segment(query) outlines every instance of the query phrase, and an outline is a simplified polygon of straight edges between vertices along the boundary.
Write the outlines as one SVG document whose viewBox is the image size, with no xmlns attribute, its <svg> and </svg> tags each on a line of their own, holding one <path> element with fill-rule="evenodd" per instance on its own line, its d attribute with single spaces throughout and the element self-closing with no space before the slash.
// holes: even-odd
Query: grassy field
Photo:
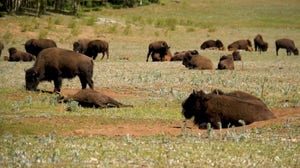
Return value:
<svg viewBox="0 0 300 168">
<path fill-rule="evenodd" d="M 66 16 L 55 14 L 38 18 L 25 16 L 6 16 L 1 19 L 0 40 L 6 45 L 0 63 L 0 167 L 182 167 L 297 167 L 300 163 L 300 87 L 300 56 L 286 56 L 285 50 L 280 50 L 278 57 L 275 53 L 275 40 L 284 37 L 293 39 L 297 47 L 300 48 L 300 2 L 296 0 L 276 0 L 267 2 L 256 0 L 247 2 L 234 0 L 223 1 L 185 0 L 176 1 L 170 0 L 161 0 L 160 4 L 134 8 L 116 10 L 104 8 L 97 12 L 81 13 L 79 17 Z M 55 40 L 59 47 L 71 49 L 73 41 L 79 38 L 106 39 L 110 44 L 111 59 L 102 61 L 98 58 L 95 62 L 94 76 L 95 88 L 126 104 L 133 104 L 134 108 L 106 109 L 84 109 L 73 102 L 68 104 L 60 104 L 56 102 L 57 95 L 25 91 L 24 69 L 31 67 L 33 63 L 3 61 L 3 56 L 8 55 L 7 49 L 12 46 L 24 51 L 23 45 L 28 38 L 50 38 Z M 275 120 L 255 123 L 249 126 L 218 130 L 200 130 L 189 121 L 186 130 L 182 126 L 181 103 L 194 89 L 208 92 L 216 88 L 226 91 L 242 90 L 261 98 L 277 116 Z M 269 51 L 262 53 L 241 51 L 243 62 L 235 62 L 235 71 L 200 71 L 187 69 L 179 62 L 146 62 L 147 47 L 150 42 L 157 40 L 166 40 L 171 46 L 171 52 L 195 49 L 212 60 L 216 68 L 220 56 L 230 53 L 229 51 L 200 51 L 199 47 L 202 42 L 209 39 L 221 39 L 225 46 L 234 41 L 241 39 L 253 39 L 259 32 L 269 44 Z M 63 80 L 62 94 L 75 93 L 80 87 L 79 79 Z M 43 82 L 37 88 L 44 90 L 53 90 L 53 83 Z M 128 57 L 130 61 L 123 61 L 123 57 Z"/>
</svg>

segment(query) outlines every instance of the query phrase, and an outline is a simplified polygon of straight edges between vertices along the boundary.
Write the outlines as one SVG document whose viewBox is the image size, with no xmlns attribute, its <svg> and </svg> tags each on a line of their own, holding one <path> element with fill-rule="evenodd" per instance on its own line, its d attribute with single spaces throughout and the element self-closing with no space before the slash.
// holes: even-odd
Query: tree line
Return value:
<svg viewBox="0 0 300 168">
<path fill-rule="evenodd" d="M 66 14 L 77 15 L 79 10 L 82 8 L 94 8 L 106 6 L 110 6 L 115 8 L 134 7 L 143 5 L 147 5 L 151 3 L 158 3 L 160 0 L 3 0 L 0 4 L 0 12 L 10 14 L 28 14 L 35 15 L 39 16 L 47 13 L 48 12 L 65 13 Z"/>
</svg>

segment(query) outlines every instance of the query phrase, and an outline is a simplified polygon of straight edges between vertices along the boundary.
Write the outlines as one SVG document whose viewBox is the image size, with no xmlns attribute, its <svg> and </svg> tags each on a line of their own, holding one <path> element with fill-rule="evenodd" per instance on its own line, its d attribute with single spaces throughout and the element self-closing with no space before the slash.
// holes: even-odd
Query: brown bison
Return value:
<svg viewBox="0 0 300 168">
<path fill-rule="evenodd" d="M 241 57 L 240 52 L 236 50 L 235 52 L 234 50 L 232 54 L 234 61 L 241 61 Z"/>
<path fill-rule="evenodd" d="M 22 61 L 26 62 L 27 61 L 31 61 L 35 60 L 35 56 L 29 53 L 24 52 L 22 51 L 18 51 L 16 48 L 12 47 L 8 49 L 9 55 L 8 61 Z"/>
<path fill-rule="evenodd" d="M 267 51 L 268 47 L 268 43 L 264 41 L 262 35 L 258 34 L 259 35 L 256 35 L 254 39 L 254 43 L 255 51 L 257 51 L 257 50 L 261 53 L 262 50 L 263 52 Z"/>
<path fill-rule="evenodd" d="M 54 92 L 60 92 L 63 78 L 67 78 L 71 79 L 78 75 L 81 83 L 82 89 L 85 89 L 87 84 L 93 89 L 93 82 L 92 78 L 93 74 L 93 60 L 85 55 L 69 50 L 58 48 L 48 48 L 41 51 L 36 60 L 32 68 L 28 69 L 25 73 L 26 89 L 29 90 L 37 90 L 37 87 L 40 81 L 54 81 Z"/>
<path fill-rule="evenodd" d="M 108 96 L 91 89 L 84 89 L 77 92 L 77 93 L 71 96 L 66 97 L 60 96 L 58 99 L 59 102 L 63 102 L 65 103 L 71 101 L 75 101 L 79 103 L 82 107 L 101 108 L 105 108 L 118 107 L 116 108 L 125 107 L 134 107 L 131 105 L 127 105 L 123 104 Z"/>
<path fill-rule="evenodd" d="M 274 114 L 270 111 L 264 102 L 258 98 L 250 94 L 240 91 L 236 91 L 228 93 L 224 93 L 219 90 L 215 90 L 212 92 L 207 94 L 202 91 L 193 91 L 189 96 L 182 104 L 182 114 L 186 119 L 190 119 L 194 116 L 194 123 L 200 127 L 206 126 L 207 123 L 211 123 L 213 128 L 220 128 L 221 125 L 225 129 L 231 125 L 237 126 L 241 126 L 243 124 L 239 121 L 242 120 L 246 123 L 244 124 L 249 124 L 258 121 L 267 120 L 275 118 Z"/>
<path fill-rule="evenodd" d="M 182 64 L 186 67 L 190 69 L 208 70 L 212 70 L 213 69 L 213 65 L 212 61 L 208 58 L 204 56 L 202 56 L 198 54 L 193 54 L 193 52 L 186 52 L 185 56 L 183 58 Z"/>
<path fill-rule="evenodd" d="M 26 40 L 25 47 L 26 52 L 36 56 L 38 56 L 39 53 L 44 49 L 53 47 L 57 47 L 56 43 L 54 43 L 56 42 L 50 39 L 31 39 L 27 41 Z"/>
<path fill-rule="evenodd" d="M 225 49 L 223 43 L 218 39 L 216 40 L 208 40 L 202 43 L 200 47 L 200 49 L 204 50 L 207 49 L 214 49 L 223 50 Z"/>
<path fill-rule="evenodd" d="M 250 40 L 240 40 L 236 41 L 232 43 L 227 47 L 229 51 L 241 50 L 252 51 L 253 51 L 252 45 Z"/>
<path fill-rule="evenodd" d="M 153 59 L 154 55 L 158 54 L 160 58 L 159 60 L 163 61 L 166 54 L 167 56 L 168 54 L 168 50 L 169 52 L 170 48 L 167 43 L 168 42 L 162 41 L 157 41 L 150 43 L 148 47 L 148 50 L 146 62 L 148 62 L 148 60 L 151 53 L 151 55 Z M 151 60 L 154 61 L 158 61 L 156 60 Z M 157 57 L 156 55 L 155 57 Z"/>
<path fill-rule="evenodd" d="M 187 52 L 189 52 L 193 55 L 198 55 L 199 54 L 197 50 L 192 50 L 190 51 L 185 51 L 175 52 L 173 58 L 172 56 L 171 61 L 182 61 Z"/>
<path fill-rule="evenodd" d="M 292 51 L 294 55 L 298 55 L 299 53 L 298 49 L 295 46 L 294 41 L 289 39 L 283 38 L 284 39 L 279 39 L 275 41 L 276 49 L 276 54 L 278 57 L 278 50 L 281 48 L 285 48 L 286 50 L 287 55 L 291 55 Z"/>
<path fill-rule="evenodd" d="M 223 55 L 219 60 L 218 66 L 217 69 L 219 70 L 223 70 L 227 69 L 230 70 L 234 70 L 234 60 L 232 55 L 231 54 L 229 55 Z"/>
<path fill-rule="evenodd" d="M 4 46 L 2 42 L 0 42 L 0 56 L 1 58 L 2 51 L 4 48 Z"/>
<path fill-rule="evenodd" d="M 79 40 L 74 42 L 73 45 L 73 51 L 78 52 L 83 54 L 87 51 L 88 45 L 88 43 L 92 40 L 86 39 L 79 39 Z"/>
<path fill-rule="evenodd" d="M 101 59 L 102 61 L 106 53 L 107 59 L 108 61 L 109 57 L 109 46 L 108 42 L 107 42 L 103 40 L 93 40 L 89 42 L 87 46 L 86 52 L 84 54 L 94 59 L 95 60 L 98 54 L 98 53 L 102 53 L 102 57 Z"/>
</svg>

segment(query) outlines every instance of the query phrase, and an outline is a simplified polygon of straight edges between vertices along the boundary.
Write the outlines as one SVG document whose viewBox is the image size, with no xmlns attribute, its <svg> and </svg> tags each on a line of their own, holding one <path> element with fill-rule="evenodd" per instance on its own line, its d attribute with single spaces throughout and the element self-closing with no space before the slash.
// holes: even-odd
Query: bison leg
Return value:
<svg viewBox="0 0 300 168">
<path fill-rule="evenodd" d="M 151 50 L 149 50 L 147 54 L 147 57 L 146 62 L 148 62 L 149 57 L 151 53 Z"/>
<path fill-rule="evenodd" d="M 81 82 L 82 89 L 86 89 L 87 83 L 91 89 L 94 89 L 93 84 L 93 79 L 92 81 L 91 77 L 83 76 L 78 77 L 80 78 L 80 82 Z"/>
<path fill-rule="evenodd" d="M 62 83 L 62 79 L 63 78 L 59 77 L 58 78 L 54 80 L 54 92 L 60 92 L 61 91 L 60 87 L 61 89 Z"/>
</svg>

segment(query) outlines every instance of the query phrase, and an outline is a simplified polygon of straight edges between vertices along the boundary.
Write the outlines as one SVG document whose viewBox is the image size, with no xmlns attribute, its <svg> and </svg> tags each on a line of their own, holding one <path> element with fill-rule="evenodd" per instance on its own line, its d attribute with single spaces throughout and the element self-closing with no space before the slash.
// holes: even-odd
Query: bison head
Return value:
<svg viewBox="0 0 300 168">
<path fill-rule="evenodd" d="M 297 48 L 296 47 L 293 51 L 294 56 L 295 55 L 299 55 L 299 52 Z"/>
<path fill-rule="evenodd" d="M 25 71 L 26 90 L 37 90 L 37 87 L 39 83 L 39 78 L 38 78 L 39 76 L 37 72 L 32 68 L 31 68 Z"/>
<path fill-rule="evenodd" d="M 8 49 L 9 54 L 12 55 L 16 53 L 17 51 L 17 49 L 13 47 L 12 47 Z"/>
<path fill-rule="evenodd" d="M 73 45 L 73 51 L 81 53 L 82 52 L 82 48 L 79 43 L 80 42 L 74 42 Z"/>
</svg>

